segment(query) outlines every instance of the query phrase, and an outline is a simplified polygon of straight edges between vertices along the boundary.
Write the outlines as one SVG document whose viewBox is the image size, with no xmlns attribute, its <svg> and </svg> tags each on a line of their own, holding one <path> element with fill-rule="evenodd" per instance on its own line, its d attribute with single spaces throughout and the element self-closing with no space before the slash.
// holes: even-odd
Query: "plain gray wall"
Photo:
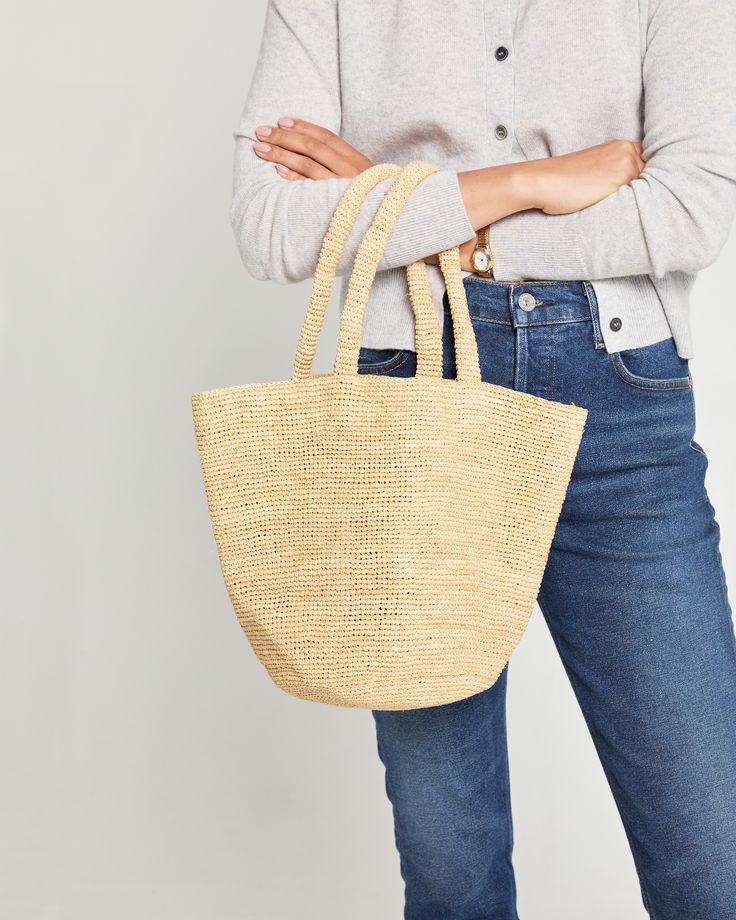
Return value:
<svg viewBox="0 0 736 920">
<path fill-rule="evenodd" d="M 275 688 L 247 645 L 224 591 L 208 519 L 193 436 L 189 394 L 200 389 L 288 377 L 310 286 L 282 287 L 249 279 L 238 259 L 228 220 L 233 129 L 245 97 L 262 24 L 265 2 L 67 2 L 5 0 L 0 45 L 2 108 L 0 247 L 2 450 L 0 860 L 0 918 L 11 920 L 388 920 L 401 917 L 402 886 L 370 714 L 297 701 Z M 511 665 L 509 713 L 520 911 L 525 920 L 631 920 L 644 916 L 626 840 L 586 730 L 540 615 L 536 616 Z M 736 253 L 733 238 L 717 264 L 702 275 L 694 292 L 698 437 L 711 458 L 708 486 L 722 526 L 724 560 L 732 583 L 736 569 L 736 521 L 733 478 L 734 296 L 730 267 Z M 335 341 L 335 308 L 319 352 L 326 370 Z"/>
</svg>

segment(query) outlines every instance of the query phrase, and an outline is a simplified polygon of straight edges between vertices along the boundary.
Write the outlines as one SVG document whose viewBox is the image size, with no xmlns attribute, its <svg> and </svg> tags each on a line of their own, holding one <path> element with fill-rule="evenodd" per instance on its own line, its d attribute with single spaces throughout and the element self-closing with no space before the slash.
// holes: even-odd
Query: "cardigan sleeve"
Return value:
<svg viewBox="0 0 736 920">
<path fill-rule="evenodd" d="M 705 4 L 700 0 L 650 0 L 643 60 L 644 107 L 643 170 L 641 176 L 593 206 L 568 215 L 548 215 L 537 209 L 520 212 L 493 223 L 490 234 L 495 260 L 494 275 L 500 280 L 548 279 L 552 280 L 597 279 L 645 273 L 658 277 L 672 271 L 695 272 L 713 263 L 727 240 L 736 209 L 736 16 L 733 2 Z"/>
<path fill-rule="evenodd" d="M 252 82 L 236 128 L 230 218 L 241 259 L 252 276 L 284 283 L 302 280 L 314 274 L 322 240 L 335 207 L 351 179 L 287 180 L 278 175 L 273 164 L 258 157 L 252 149 L 257 125 L 274 124 L 280 116 L 295 115 L 340 133 L 341 121 L 337 16 L 337 0 L 269 0 L 261 44 Z M 464 207 L 456 172 L 446 168 L 424 180 L 412 195 L 396 223 L 378 270 L 395 268 L 466 241 L 475 235 Z M 338 275 L 349 272 L 359 243 L 393 178 L 380 183 L 367 197 L 338 267 Z"/>
</svg>

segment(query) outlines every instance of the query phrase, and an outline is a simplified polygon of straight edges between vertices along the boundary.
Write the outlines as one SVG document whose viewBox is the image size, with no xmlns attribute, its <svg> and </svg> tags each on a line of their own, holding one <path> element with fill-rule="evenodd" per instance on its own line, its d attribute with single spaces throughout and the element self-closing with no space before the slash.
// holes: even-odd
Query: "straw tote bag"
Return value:
<svg viewBox="0 0 736 920">
<path fill-rule="evenodd" d="M 456 350 L 457 379 L 442 378 L 442 341 L 423 261 L 407 267 L 408 286 L 416 320 L 417 371 L 411 379 L 357 373 L 363 312 L 388 236 L 413 188 L 438 167 L 417 160 L 404 168 L 382 163 L 356 176 L 337 206 L 322 247 L 290 381 L 239 385 L 192 394 L 193 416 L 206 496 L 224 580 L 239 622 L 256 655 L 278 687 L 296 697 L 338 706 L 408 710 L 453 702 L 492 686 L 522 635 L 532 612 L 588 411 L 481 381 L 477 348 L 464 291 L 457 246 L 439 255 L 449 298 Z M 339 259 L 364 196 L 377 182 L 396 175 L 359 247 L 340 317 L 339 341 L 333 373 L 311 375 L 311 367 Z"/>
</svg>

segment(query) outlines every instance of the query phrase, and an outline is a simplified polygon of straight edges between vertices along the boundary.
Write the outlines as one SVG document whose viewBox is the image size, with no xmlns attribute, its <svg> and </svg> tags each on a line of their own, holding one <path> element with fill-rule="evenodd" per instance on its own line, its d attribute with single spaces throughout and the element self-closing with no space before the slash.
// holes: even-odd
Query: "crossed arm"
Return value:
<svg viewBox="0 0 736 920">
<path fill-rule="evenodd" d="M 443 169 L 420 184 L 399 219 L 378 269 L 394 268 L 461 243 L 466 260 L 477 229 L 490 223 L 498 280 L 603 278 L 640 274 L 663 275 L 671 271 L 697 271 L 713 262 L 727 238 L 736 210 L 736 55 L 732 54 L 733 12 L 719 6 L 706 8 L 697 0 L 650 0 L 650 25 L 643 69 L 646 103 L 643 143 L 615 139 L 571 154 L 465 172 Z M 370 165 L 370 159 L 340 137 L 339 75 L 336 70 L 334 4 L 328 1 L 306 5 L 294 0 L 270 0 L 264 37 L 250 92 L 236 132 L 231 220 L 244 263 L 253 276 L 287 282 L 311 277 L 329 218 L 353 175 Z M 359 242 L 390 181 L 370 193 L 337 270 L 348 271 Z M 708 56 L 692 56 L 684 38 L 695 19 Z M 711 96 L 687 91 L 695 83 L 709 87 Z M 310 121 L 286 115 L 290 112 L 309 115 Z M 672 101 L 690 97 L 687 109 Z"/>
<path fill-rule="evenodd" d="M 520 211 L 535 208 L 547 214 L 567 214 L 595 203 L 640 175 L 644 167 L 640 142 L 614 140 L 567 155 L 462 172 L 458 173 L 458 182 L 465 210 L 474 231 Z M 257 140 L 253 146 L 254 152 L 263 159 L 272 163 L 280 176 L 289 181 L 312 180 L 352 177 L 372 165 L 370 159 L 328 128 L 291 116 L 279 118 L 276 125 L 262 125 L 255 129 Z M 460 246 L 462 268 L 471 271 L 470 256 L 475 240 L 475 234 Z M 429 256 L 425 261 L 435 261 L 437 256 Z"/>
</svg>

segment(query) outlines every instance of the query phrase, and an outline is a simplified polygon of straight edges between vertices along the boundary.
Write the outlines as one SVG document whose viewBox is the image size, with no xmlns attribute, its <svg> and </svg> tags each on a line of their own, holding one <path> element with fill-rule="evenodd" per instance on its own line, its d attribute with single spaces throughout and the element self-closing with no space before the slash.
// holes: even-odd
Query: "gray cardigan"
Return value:
<svg viewBox="0 0 736 920">
<path fill-rule="evenodd" d="M 449 4 L 443 0 L 270 0 L 254 77 L 236 128 L 231 220 L 243 262 L 253 277 L 287 283 L 312 276 L 329 218 L 349 179 L 287 181 L 252 151 L 255 127 L 292 114 L 332 128 L 375 162 L 426 159 L 442 167 L 416 190 L 392 234 L 363 320 L 363 346 L 413 348 L 414 327 L 402 265 L 467 240 L 474 234 L 460 196 L 456 171 L 565 153 L 613 138 L 643 140 L 646 167 L 641 177 L 585 211 L 559 216 L 528 209 L 490 226 L 498 280 L 592 280 L 599 302 L 603 333 L 608 351 L 637 347 L 673 336 L 680 356 L 692 357 L 688 296 L 697 272 L 714 261 L 727 238 L 736 208 L 736 17 L 734 0 L 471 0 Z M 338 271 L 346 277 L 359 241 L 389 181 L 369 195 Z M 444 287 L 438 269 L 430 267 L 438 319 Z M 614 316 L 622 321 L 617 332 L 608 324 Z"/>
</svg>

